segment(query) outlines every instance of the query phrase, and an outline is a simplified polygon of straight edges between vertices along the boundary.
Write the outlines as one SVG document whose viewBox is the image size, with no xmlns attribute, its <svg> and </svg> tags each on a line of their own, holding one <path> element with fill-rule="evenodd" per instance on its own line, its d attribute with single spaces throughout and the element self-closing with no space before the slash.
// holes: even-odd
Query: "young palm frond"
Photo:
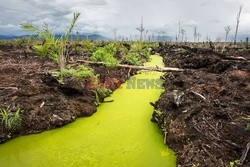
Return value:
<svg viewBox="0 0 250 167">
<path fill-rule="evenodd" d="M 0 116 L 1 124 L 8 130 L 10 130 L 18 128 L 21 124 L 22 119 L 21 112 L 22 114 L 23 110 L 19 109 L 14 113 L 10 111 L 9 107 L 5 108 L 7 109 L 0 108 Z"/>
<path fill-rule="evenodd" d="M 20 26 L 23 30 L 28 31 L 35 33 L 40 33 L 40 31 L 39 27 L 36 26 L 29 23 L 24 23 L 20 25 Z"/>
<path fill-rule="evenodd" d="M 60 68 L 63 69 L 66 67 L 66 56 L 67 50 L 66 46 L 70 35 L 73 30 L 74 26 L 80 15 L 80 13 L 74 13 L 74 16 L 72 21 L 71 21 L 69 29 L 67 30 L 65 35 L 61 36 L 61 38 L 60 39 L 56 39 L 55 35 L 53 34 L 49 28 L 48 24 L 45 24 L 43 29 L 40 29 L 40 28 L 29 23 L 27 23 L 21 24 L 21 28 L 27 31 L 33 32 L 38 34 L 38 38 L 43 39 L 44 41 L 42 45 L 39 45 L 34 47 L 38 54 L 42 56 L 43 57 L 47 56 L 59 64 Z"/>
<path fill-rule="evenodd" d="M 66 31 L 65 40 L 68 40 L 70 35 L 72 31 L 75 26 L 75 24 L 79 17 L 81 13 L 74 13 L 74 16 L 72 21 L 71 22 L 70 28 Z"/>
<path fill-rule="evenodd" d="M 63 37 L 59 40 L 58 47 L 59 48 L 58 51 L 59 51 L 58 56 L 58 61 L 60 68 L 61 69 L 65 69 L 66 65 L 66 54 L 67 50 L 66 46 L 69 39 L 69 37 L 74 27 L 76 22 L 78 19 L 80 15 L 80 13 L 74 13 L 74 16 L 72 21 L 71 22 L 70 27 L 66 32 L 65 36 L 61 36 Z"/>
</svg>

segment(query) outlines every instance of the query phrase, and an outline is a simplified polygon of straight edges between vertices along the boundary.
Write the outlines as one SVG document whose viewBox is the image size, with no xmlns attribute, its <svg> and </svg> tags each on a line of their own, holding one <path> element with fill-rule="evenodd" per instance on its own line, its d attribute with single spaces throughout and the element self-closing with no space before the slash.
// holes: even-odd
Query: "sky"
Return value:
<svg viewBox="0 0 250 167">
<path fill-rule="evenodd" d="M 179 21 L 183 29 L 185 29 L 188 38 L 191 42 L 193 39 L 193 29 L 196 25 L 203 40 L 208 36 L 214 40 L 219 37 L 223 39 L 225 35 L 224 27 L 229 25 L 233 28 L 230 32 L 230 41 L 235 31 L 236 21 L 236 16 L 240 5 L 244 4 L 241 16 L 241 20 L 239 30 L 239 36 L 250 36 L 250 0 L 0 0 L 0 35 L 22 35 L 26 33 L 20 29 L 20 24 L 28 22 L 41 27 L 47 22 L 55 33 L 64 33 L 68 26 L 70 20 L 73 16 L 73 12 L 80 12 L 81 15 L 73 32 L 88 33 L 97 33 L 114 39 L 113 28 L 117 28 L 117 36 L 122 36 L 131 37 L 139 36 L 139 32 L 135 29 L 140 26 L 141 16 L 143 16 L 145 29 L 148 30 L 148 34 L 159 34 L 159 32 L 165 32 L 165 35 L 175 38 L 178 28 Z"/>
</svg>

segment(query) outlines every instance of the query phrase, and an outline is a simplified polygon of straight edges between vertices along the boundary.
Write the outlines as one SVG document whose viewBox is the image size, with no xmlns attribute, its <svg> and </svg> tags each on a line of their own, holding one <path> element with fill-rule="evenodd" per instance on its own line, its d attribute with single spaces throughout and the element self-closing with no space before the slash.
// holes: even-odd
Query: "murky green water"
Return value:
<svg viewBox="0 0 250 167">
<path fill-rule="evenodd" d="M 174 167 L 176 163 L 176 159 L 173 152 L 163 144 L 163 138 L 161 133 L 158 129 L 157 125 L 150 121 L 153 109 L 148 103 L 158 100 L 162 90 L 160 89 L 126 89 L 126 83 L 122 85 L 123 89 L 116 90 L 107 100 L 115 100 L 111 103 L 105 103 L 98 107 L 98 111 L 91 117 L 78 119 L 75 122 L 61 128 L 45 132 L 40 134 L 21 137 L 10 141 L 4 144 L 0 145 L 0 167 L 13 167 L 17 166 L 28 167 L 62 167 L 66 166 L 83 167 L 96 167 L 100 166 L 105 167 L 119 167 L 123 166 L 128 167 Z M 143 72 L 135 76 L 138 79 L 156 79 L 160 77 L 161 73 L 157 72 Z M 149 66 L 163 63 L 161 57 L 155 55 L 150 63 L 146 63 Z"/>
</svg>

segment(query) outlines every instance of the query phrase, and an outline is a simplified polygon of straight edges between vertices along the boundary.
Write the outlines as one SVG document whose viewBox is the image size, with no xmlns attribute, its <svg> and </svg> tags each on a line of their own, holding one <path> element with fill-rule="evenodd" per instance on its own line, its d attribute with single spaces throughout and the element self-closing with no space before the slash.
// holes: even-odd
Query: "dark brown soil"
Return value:
<svg viewBox="0 0 250 167">
<path fill-rule="evenodd" d="M 85 88 L 86 84 L 85 80 L 73 78 L 66 79 L 64 85 L 58 83 L 56 79 L 49 74 L 49 71 L 58 70 L 58 65 L 47 59 L 42 59 L 32 52 L 28 53 L 23 52 L 24 49 L 19 49 L 9 44 L 0 46 L 0 107 L 6 107 L 10 106 L 14 110 L 20 108 L 24 110 L 22 121 L 22 125 L 19 129 L 8 131 L 0 124 L 0 144 L 12 138 L 22 135 L 37 133 L 62 126 L 73 121 L 78 117 L 89 116 L 96 112 L 96 107 L 95 103 L 96 99 L 96 94 L 95 90 L 89 90 Z M 125 80 L 129 70 L 116 68 L 107 68 L 100 66 L 93 66 L 95 73 L 100 75 L 101 79 L 114 78 L 120 78 Z"/>
<path fill-rule="evenodd" d="M 181 73 L 167 73 L 164 75 L 166 91 L 162 95 L 159 101 L 154 104 L 155 110 L 152 121 L 156 122 L 163 131 L 165 135 L 165 143 L 176 152 L 178 157 L 177 164 L 180 166 L 190 167 L 197 166 L 220 167 L 229 166 L 229 162 L 235 161 L 240 159 L 247 145 L 250 141 L 250 131 L 246 131 L 246 127 L 248 123 L 245 118 L 250 116 L 250 66 L 249 61 L 224 61 L 224 57 L 228 55 L 233 56 L 242 56 L 250 60 L 249 49 L 239 55 L 239 51 L 227 49 L 223 54 L 214 51 L 208 48 L 191 48 L 186 46 L 162 45 L 158 48 L 157 52 L 164 57 L 164 62 L 166 66 L 170 66 L 188 69 L 191 69 Z M 243 161 L 243 166 L 250 166 L 250 152 Z M 159 109 L 162 111 L 162 115 L 155 111 Z"/>
</svg>

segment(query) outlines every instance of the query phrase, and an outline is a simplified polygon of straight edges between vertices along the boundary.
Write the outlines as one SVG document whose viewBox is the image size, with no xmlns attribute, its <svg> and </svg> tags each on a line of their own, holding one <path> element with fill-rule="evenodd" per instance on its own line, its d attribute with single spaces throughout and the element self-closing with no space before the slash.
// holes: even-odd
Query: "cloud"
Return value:
<svg viewBox="0 0 250 167">
<path fill-rule="evenodd" d="M 100 6 L 105 5 L 109 4 L 107 1 L 103 0 L 88 0 L 86 3 L 90 5 L 102 5 Z"/>
<path fill-rule="evenodd" d="M 76 25 L 75 32 L 77 31 L 81 33 L 98 32 L 103 35 L 112 37 L 113 34 L 111 30 L 115 27 L 118 29 L 118 34 L 124 36 L 134 36 L 139 34 L 136 29 L 140 24 L 142 14 L 143 15 L 145 28 L 152 34 L 161 31 L 165 31 L 168 35 L 175 36 L 178 28 L 178 23 L 181 22 L 181 24 L 186 31 L 189 38 L 192 39 L 193 29 L 194 26 L 198 26 L 198 31 L 205 37 L 207 34 L 215 39 L 218 36 L 224 36 L 224 27 L 227 25 L 235 26 L 236 15 L 240 4 L 244 3 L 239 33 L 245 34 L 249 34 L 250 6 L 250 2 L 247 0 L 192 0 L 186 1 L 188 0 L 154 0 L 95 0 L 43 0 L 45 1 L 37 0 L 4 0 L 5 2 L 0 4 L 0 13 L 1 17 L 0 22 L 0 34 L 16 34 L 25 33 L 18 28 L 20 23 L 27 22 L 40 26 L 42 26 L 45 22 L 49 24 L 55 33 L 64 33 L 64 32 L 68 25 L 68 21 L 72 18 L 74 12 L 81 12 L 81 15 Z"/>
<path fill-rule="evenodd" d="M 218 19 L 212 19 L 214 20 L 209 20 L 210 23 L 213 23 L 218 24 L 222 22 Z"/>
<path fill-rule="evenodd" d="M 200 6 L 204 7 L 210 4 L 210 1 L 207 1 L 200 3 Z"/>
<path fill-rule="evenodd" d="M 0 28 L 7 29 L 12 28 L 10 29 L 15 29 L 19 28 L 15 25 L 11 24 L 6 24 L 8 25 L 0 25 Z"/>
</svg>

